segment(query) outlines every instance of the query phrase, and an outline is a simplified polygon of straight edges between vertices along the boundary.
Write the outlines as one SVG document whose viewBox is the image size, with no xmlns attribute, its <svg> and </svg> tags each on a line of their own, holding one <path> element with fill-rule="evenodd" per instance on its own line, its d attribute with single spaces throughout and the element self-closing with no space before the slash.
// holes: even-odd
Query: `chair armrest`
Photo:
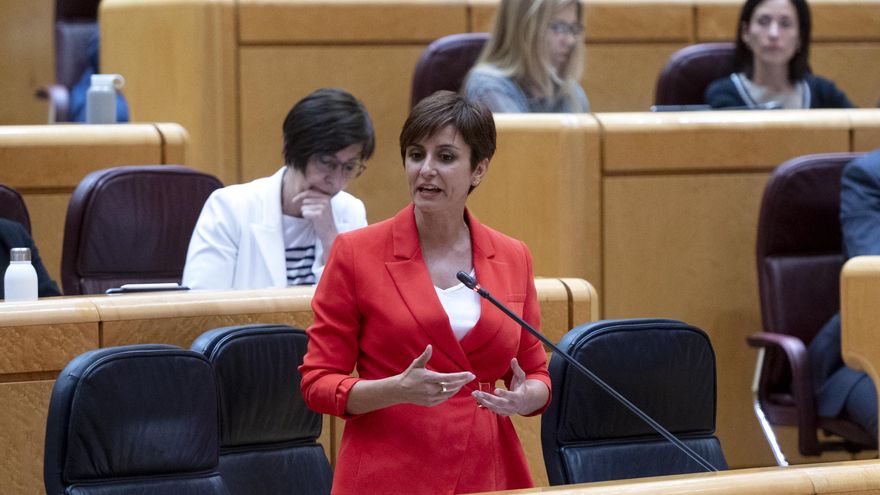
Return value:
<svg viewBox="0 0 880 495">
<path fill-rule="evenodd" d="M 761 332 L 747 337 L 747 342 L 751 347 L 762 348 L 775 348 L 783 352 L 787 359 L 792 378 L 791 389 L 797 412 L 799 444 L 801 452 L 807 454 L 812 451 L 819 455 L 818 439 L 816 435 L 817 424 L 815 399 L 806 347 L 799 338 L 784 334 Z"/>
<path fill-rule="evenodd" d="M 49 123 L 66 122 L 70 121 L 69 114 L 69 90 L 66 86 L 55 84 L 50 85 L 45 85 L 37 88 L 35 94 L 39 99 L 45 99 L 49 101 L 48 120 Z"/>
</svg>

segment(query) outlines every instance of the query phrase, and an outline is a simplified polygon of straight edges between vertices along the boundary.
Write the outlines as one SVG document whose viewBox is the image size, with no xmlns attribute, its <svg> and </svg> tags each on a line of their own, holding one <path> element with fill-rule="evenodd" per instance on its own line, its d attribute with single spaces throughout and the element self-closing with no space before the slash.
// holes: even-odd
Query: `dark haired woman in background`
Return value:
<svg viewBox="0 0 880 495">
<path fill-rule="evenodd" d="M 808 108 L 849 108 L 854 106 L 843 92 L 830 81 L 812 74 L 809 65 L 809 54 L 811 23 L 810 10 L 805 0 L 747 0 L 742 9 L 737 27 L 738 33 L 735 52 L 735 72 L 729 76 L 715 81 L 706 89 L 705 101 L 714 108 L 730 107 L 803 109 Z"/>
<path fill-rule="evenodd" d="M 233 185 L 214 191 L 205 203 L 190 240 L 182 283 L 194 289 L 250 289 L 315 284 L 321 275 L 331 246 L 338 233 L 365 226 L 367 222 L 364 203 L 342 190 L 365 170 L 365 162 L 373 152 L 375 139 L 372 123 L 362 103 L 349 93 L 339 89 L 320 89 L 308 95 L 294 105 L 283 122 L 284 164 L 274 175 L 243 184 Z"/>
<path fill-rule="evenodd" d="M 412 203 L 391 219 L 338 236 L 312 304 L 316 321 L 308 330 L 308 352 L 301 367 L 303 396 L 313 410 L 347 419 L 334 474 L 332 493 L 339 495 L 468 493 L 530 487 L 532 482 L 525 456 L 509 416 L 540 414 L 551 398 L 546 356 L 541 342 L 457 280 L 457 271 L 469 272 L 529 323 L 538 327 L 540 318 L 530 254 L 525 244 L 482 225 L 465 207 L 469 193 L 485 179 L 495 148 L 496 133 L 491 111 L 452 92 L 438 92 L 415 105 L 400 134 L 400 148 Z M 504 380 L 507 389 L 495 389 L 496 380 Z"/>
</svg>

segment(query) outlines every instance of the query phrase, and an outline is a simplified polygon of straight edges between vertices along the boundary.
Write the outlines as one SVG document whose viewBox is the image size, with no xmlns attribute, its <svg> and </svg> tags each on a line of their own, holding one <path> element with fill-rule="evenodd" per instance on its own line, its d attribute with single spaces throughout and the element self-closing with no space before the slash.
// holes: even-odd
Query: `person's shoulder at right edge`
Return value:
<svg viewBox="0 0 880 495">
<path fill-rule="evenodd" d="M 837 87 L 833 81 L 812 74 L 808 74 L 805 79 L 812 93 L 811 108 L 854 108 L 855 106 L 844 93 Z"/>
<path fill-rule="evenodd" d="M 742 99 L 730 75 L 717 79 L 708 85 L 705 91 L 704 96 L 705 103 L 714 108 L 743 107 L 745 103 Z"/>
<path fill-rule="evenodd" d="M 10 260 L 10 250 L 15 247 L 28 247 L 31 252 L 31 262 L 38 276 L 38 297 L 60 296 L 61 292 L 56 283 L 49 275 L 41 259 L 35 243 L 25 228 L 17 222 L 0 218 L 0 248 L 2 252 L 0 259 L 4 275 Z M 1 284 L 0 288 L 6 289 Z"/>
<path fill-rule="evenodd" d="M 847 257 L 866 255 L 880 255 L 880 148 L 849 162 L 844 169 L 841 181 L 840 219 Z"/>
</svg>

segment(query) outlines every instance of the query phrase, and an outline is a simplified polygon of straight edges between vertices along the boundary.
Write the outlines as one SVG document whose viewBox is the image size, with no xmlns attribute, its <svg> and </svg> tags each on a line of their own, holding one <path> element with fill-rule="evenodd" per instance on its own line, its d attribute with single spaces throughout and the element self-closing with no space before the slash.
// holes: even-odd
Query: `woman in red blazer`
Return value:
<svg viewBox="0 0 880 495">
<path fill-rule="evenodd" d="M 308 329 L 309 347 L 301 368 L 303 396 L 312 409 L 347 419 L 333 481 L 334 494 L 451 494 L 530 487 L 532 482 L 524 454 L 509 417 L 514 414 L 532 415 L 542 413 L 551 398 L 545 351 L 537 339 L 457 280 L 457 271 L 470 272 L 492 293 L 537 328 L 540 320 L 530 253 L 524 244 L 480 224 L 464 207 L 469 193 L 484 179 L 495 148 L 495 128 L 491 112 L 451 92 L 437 92 L 414 107 L 401 132 L 400 142 L 412 203 L 391 219 L 338 236 L 312 303 L 316 322 Z M 507 389 L 494 387 L 501 378 Z"/>
</svg>

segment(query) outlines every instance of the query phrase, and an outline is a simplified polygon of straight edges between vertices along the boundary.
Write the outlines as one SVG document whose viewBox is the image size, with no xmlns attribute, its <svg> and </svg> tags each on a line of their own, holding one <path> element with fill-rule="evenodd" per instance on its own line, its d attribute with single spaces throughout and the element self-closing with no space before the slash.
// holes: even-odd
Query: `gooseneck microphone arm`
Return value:
<svg viewBox="0 0 880 495">
<path fill-rule="evenodd" d="M 716 468 L 644 412 L 587 368 L 568 354 L 562 351 L 547 338 L 497 300 L 485 289 L 479 285 L 475 279 L 463 271 L 458 271 L 457 277 L 464 285 L 489 301 L 531 333 L 554 352 L 565 360 L 597 385 L 608 393 L 628 409 L 635 414 L 667 440 L 678 448 L 708 472 L 719 471 Z"/>
</svg>

